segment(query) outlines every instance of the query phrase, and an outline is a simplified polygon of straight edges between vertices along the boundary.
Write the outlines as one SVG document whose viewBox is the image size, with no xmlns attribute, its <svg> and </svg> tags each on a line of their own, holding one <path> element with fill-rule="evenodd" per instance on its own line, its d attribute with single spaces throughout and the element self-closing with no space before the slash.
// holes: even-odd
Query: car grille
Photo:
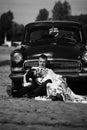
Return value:
<svg viewBox="0 0 87 130">
<path fill-rule="evenodd" d="M 38 66 L 38 60 L 27 60 L 23 63 L 25 64 L 23 65 L 25 70 L 30 69 L 33 65 L 34 67 Z"/>
<path fill-rule="evenodd" d="M 50 62 L 53 66 L 54 69 L 55 67 L 55 71 L 60 72 L 80 72 L 81 70 L 81 63 L 77 61 L 65 61 L 67 60 L 63 61 L 57 60 L 59 61 L 50 61 Z"/>
<path fill-rule="evenodd" d="M 80 72 L 81 70 L 81 63 L 78 61 L 74 61 L 70 60 L 72 61 L 68 60 L 69 61 L 65 60 L 61 61 L 63 60 L 49 60 L 50 63 L 52 68 L 56 71 L 59 72 Z M 26 60 L 28 61 L 24 62 L 24 69 L 26 70 L 32 67 L 33 66 L 38 66 L 38 60 L 33 61 L 35 60 Z"/>
</svg>

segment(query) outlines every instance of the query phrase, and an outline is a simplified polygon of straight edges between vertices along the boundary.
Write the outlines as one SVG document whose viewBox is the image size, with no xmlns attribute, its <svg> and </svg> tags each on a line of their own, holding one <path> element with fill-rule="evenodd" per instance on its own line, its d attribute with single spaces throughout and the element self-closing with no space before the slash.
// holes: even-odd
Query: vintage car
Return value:
<svg viewBox="0 0 87 130">
<path fill-rule="evenodd" d="M 87 78 L 87 57 L 86 42 L 84 33 L 83 29 L 83 25 L 82 25 L 79 23 L 72 21 L 36 21 L 38 22 L 33 22 L 26 25 L 25 28 L 23 39 L 21 45 L 14 50 L 11 54 L 10 57 L 10 65 L 11 71 L 10 75 L 9 75 L 12 82 L 12 86 L 11 89 L 15 88 L 15 89 L 23 87 L 23 77 L 27 70 L 28 70 L 33 66 L 37 66 L 38 64 L 38 57 L 42 54 L 46 54 L 48 58 L 48 67 L 53 69 L 56 72 L 54 73 L 60 74 L 66 77 L 67 78 L 67 82 L 70 86 L 71 87 L 76 83 L 82 81 L 83 81 L 84 84 Z M 79 87 L 78 87 L 77 90 L 81 88 Z"/>
</svg>

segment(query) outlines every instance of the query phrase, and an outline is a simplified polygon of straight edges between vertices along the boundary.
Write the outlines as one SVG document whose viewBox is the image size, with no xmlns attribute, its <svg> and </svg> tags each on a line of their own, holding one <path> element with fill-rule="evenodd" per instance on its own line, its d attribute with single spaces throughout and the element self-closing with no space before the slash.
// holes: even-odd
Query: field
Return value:
<svg viewBox="0 0 87 130">
<path fill-rule="evenodd" d="M 9 62 L 10 56 L 10 52 L 15 48 L 1 47 L 0 48 L 0 130 L 48 130 L 87 130 L 87 104 L 73 103 L 66 103 L 59 101 L 37 101 L 33 99 L 23 98 L 12 98 L 7 95 L 6 90 L 7 86 L 12 84 L 9 78 L 10 71 Z"/>
</svg>

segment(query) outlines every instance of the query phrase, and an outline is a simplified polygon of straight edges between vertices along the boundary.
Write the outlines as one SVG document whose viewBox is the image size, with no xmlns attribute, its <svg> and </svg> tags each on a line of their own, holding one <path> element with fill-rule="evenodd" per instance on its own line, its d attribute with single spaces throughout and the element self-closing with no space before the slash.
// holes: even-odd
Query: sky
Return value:
<svg viewBox="0 0 87 130">
<path fill-rule="evenodd" d="M 14 21 L 20 24 L 22 24 L 26 25 L 28 23 L 35 21 L 36 18 L 39 13 L 39 10 L 45 8 L 49 11 L 51 17 L 52 10 L 55 4 L 55 2 L 59 1 L 57 0 L 0 0 L 0 15 L 10 10 L 13 12 L 14 17 Z M 67 0 L 71 6 L 72 15 L 87 14 L 87 0 Z M 65 0 L 59 0 L 62 2 Z"/>
</svg>

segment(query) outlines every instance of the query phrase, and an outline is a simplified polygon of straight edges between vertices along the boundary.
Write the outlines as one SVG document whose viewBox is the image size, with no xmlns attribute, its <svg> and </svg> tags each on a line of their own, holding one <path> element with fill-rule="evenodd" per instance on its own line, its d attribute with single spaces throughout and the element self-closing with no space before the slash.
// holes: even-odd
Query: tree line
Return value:
<svg viewBox="0 0 87 130">
<path fill-rule="evenodd" d="M 84 25 L 84 30 L 86 37 L 87 40 L 87 14 L 83 14 L 82 16 L 82 14 L 78 15 L 72 15 L 72 11 L 71 6 L 66 0 L 63 2 L 60 1 L 60 0 L 56 2 L 55 3 L 52 10 L 52 15 L 53 16 L 49 17 L 49 12 L 46 8 L 40 9 L 38 14 L 35 20 L 36 21 L 52 20 L 66 20 L 70 21 L 70 20 L 74 21 L 79 22 Z M 14 17 L 13 13 L 11 13 L 13 12 L 9 10 L 8 12 L 4 13 L 0 16 L 0 44 L 1 46 L 4 42 L 5 35 L 8 38 L 6 39 L 12 41 L 13 44 L 13 41 L 21 41 L 23 36 L 24 30 L 24 25 L 22 24 L 18 24 L 17 22 L 13 21 Z"/>
<path fill-rule="evenodd" d="M 24 30 L 24 25 L 22 24 L 18 24 L 17 22 L 13 21 L 14 17 L 13 13 L 9 10 L 8 12 L 2 14 L 0 18 L 0 44 L 1 46 L 4 42 L 5 36 L 7 39 L 7 40 L 12 42 L 12 45 L 14 41 L 21 41 L 23 36 Z"/>
</svg>

